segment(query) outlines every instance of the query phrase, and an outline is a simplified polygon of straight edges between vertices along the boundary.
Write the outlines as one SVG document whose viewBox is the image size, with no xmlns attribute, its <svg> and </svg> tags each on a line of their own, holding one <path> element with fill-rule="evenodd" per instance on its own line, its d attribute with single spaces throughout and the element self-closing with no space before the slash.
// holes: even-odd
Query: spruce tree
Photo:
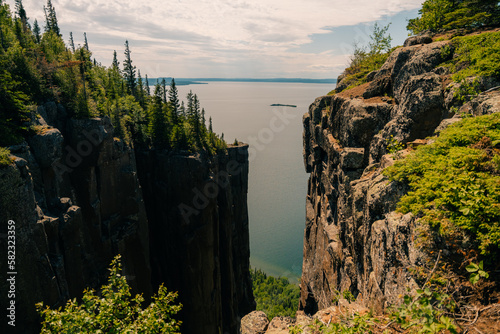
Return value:
<svg viewBox="0 0 500 334">
<path fill-rule="evenodd" d="M 146 73 L 145 80 L 145 86 L 146 88 L 145 87 L 147 95 L 148 98 L 151 94 L 149 82 L 148 76 Z"/>
<path fill-rule="evenodd" d="M 124 71 L 123 75 L 124 75 L 127 86 L 130 93 L 135 96 L 136 94 L 136 67 L 132 64 L 131 53 L 128 40 L 125 43 L 125 60 L 123 64 L 124 68 Z"/>
<path fill-rule="evenodd" d="M 35 19 L 33 27 L 33 31 L 36 43 L 38 43 L 39 44 L 41 40 L 41 31 L 37 20 Z M 74 53 L 74 48 L 73 51 Z"/>
<path fill-rule="evenodd" d="M 113 60 L 112 64 L 112 68 L 118 70 L 118 71 L 120 70 L 119 67 L 119 62 L 117 58 L 117 53 L 115 49 L 114 51 Z"/>
<path fill-rule="evenodd" d="M 174 78 L 172 78 L 169 91 L 169 101 L 171 109 L 174 122 L 178 120 L 179 113 L 180 111 L 180 107 L 178 95 L 178 91 L 176 86 Z"/>
<path fill-rule="evenodd" d="M 139 104 L 143 107 L 145 106 L 144 89 L 144 83 L 139 69 L 138 71 L 138 90 L 137 97 Z"/>
<path fill-rule="evenodd" d="M 23 25 L 23 28 L 25 32 L 31 27 L 29 27 L 28 18 L 26 12 L 23 5 L 22 0 L 16 0 L 15 2 L 16 8 L 16 12 L 20 19 Z"/>
<path fill-rule="evenodd" d="M 60 30 L 58 26 L 58 23 L 55 10 L 51 2 L 51 0 L 47 0 L 47 4 L 44 8 L 46 23 L 45 29 L 46 31 L 50 31 L 60 36 Z"/>
<path fill-rule="evenodd" d="M 161 82 L 162 93 L 162 97 L 163 103 L 167 103 L 167 94 L 166 81 L 164 77 Z"/>
<path fill-rule="evenodd" d="M 76 52 L 75 47 L 73 36 L 72 32 L 70 32 L 70 41 L 69 39 L 71 50 L 72 48 L 72 52 L 74 53 Z"/>
<path fill-rule="evenodd" d="M 87 36 L 86 32 L 84 32 L 84 48 L 88 51 L 89 51 L 89 47 L 88 43 Z"/>
</svg>

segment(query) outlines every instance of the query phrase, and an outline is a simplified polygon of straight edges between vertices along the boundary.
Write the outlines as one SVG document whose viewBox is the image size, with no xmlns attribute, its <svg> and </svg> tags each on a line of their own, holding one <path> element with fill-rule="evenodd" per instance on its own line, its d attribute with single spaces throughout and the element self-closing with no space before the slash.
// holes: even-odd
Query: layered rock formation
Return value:
<svg viewBox="0 0 500 334">
<path fill-rule="evenodd" d="M 402 215 L 395 212 L 397 201 L 407 190 L 405 185 L 389 181 L 382 173 L 383 169 L 393 163 L 393 156 L 387 155 L 390 142 L 409 143 L 433 134 L 435 130 L 459 119 L 462 112 L 491 113 L 498 109 L 498 93 L 484 94 L 466 105 L 455 115 L 449 109 L 456 104 L 456 84 L 451 83 L 447 68 L 439 66 L 446 60 L 443 48 L 453 48 L 449 41 L 431 43 L 429 38 L 407 40 L 404 47 L 395 50 L 381 69 L 368 75 L 371 81 L 361 86 L 330 96 L 319 97 L 311 106 L 308 113 L 304 115 L 304 158 L 307 172 L 311 173 L 308 186 L 300 308 L 310 315 L 329 306 L 339 291 L 350 291 L 360 303 L 378 310 L 397 301 L 398 296 L 417 285 L 408 269 L 421 262 L 422 256 L 414 245 L 415 219 L 412 215 Z M 482 80 L 482 91 L 498 84 L 490 80 Z"/>
<path fill-rule="evenodd" d="M 15 272 L 16 333 L 35 333 L 40 323 L 34 304 L 41 301 L 53 307 L 63 306 L 69 298 L 80 297 L 86 287 L 98 288 L 106 282 L 109 263 L 116 254 L 121 254 L 124 271 L 135 293 L 142 293 L 148 298 L 163 281 L 169 290 L 178 291 L 183 305 L 183 333 L 237 333 L 239 317 L 254 308 L 249 273 L 248 217 L 246 204 L 248 164 L 247 146 L 241 145 L 213 158 L 188 155 L 173 155 L 166 152 L 140 152 L 140 180 L 137 171 L 135 151 L 113 136 L 113 129 L 108 118 L 80 120 L 67 118 L 64 108 L 53 102 L 38 108 L 37 133 L 26 143 L 10 148 L 15 160 L 12 165 L 0 168 L 0 217 L 2 224 L 0 247 L 7 249 L 7 221 L 15 221 L 16 243 L 16 261 L 14 269 L 8 268 L 5 259 L 0 260 L 1 292 L 8 291 L 7 272 Z M 206 204 L 194 203 L 194 188 L 203 192 L 215 174 L 225 176 L 216 187 L 210 187 Z M 3 310 L 7 309 L 9 301 L 2 296 L 0 305 Z M 3 320 L 0 326 L 12 331 Z M 144 193 L 138 180 L 144 182 Z"/>
</svg>

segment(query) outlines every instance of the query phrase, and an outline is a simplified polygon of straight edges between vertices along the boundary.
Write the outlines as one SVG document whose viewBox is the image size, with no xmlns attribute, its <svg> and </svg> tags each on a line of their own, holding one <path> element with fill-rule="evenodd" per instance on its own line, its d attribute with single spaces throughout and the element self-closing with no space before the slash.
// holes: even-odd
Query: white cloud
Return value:
<svg viewBox="0 0 500 334">
<path fill-rule="evenodd" d="M 67 41 L 69 31 L 73 31 L 76 40 L 81 41 L 83 32 L 87 32 L 92 51 L 98 60 L 109 63 L 114 49 L 122 54 L 124 40 L 129 39 L 135 64 L 151 76 L 167 75 L 184 76 L 203 76 L 216 71 L 216 66 L 232 65 L 246 66 L 244 60 L 248 60 L 248 66 L 255 72 L 255 76 L 268 76 L 270 71 L 266 62 L 277 65 L 274 72 L 291 73 L 296 66 L 302 66 L 310 71 L 329 73 L 328 69 L 340 62 L 331 54 L 306 54 L 285 52 L 290 48 L 310 43 L 312 34 L 328 33 L 330 28 L 375 21 L 402 11 L 420 7 L 421 0 L 360 0 L 354 1 L 334 0 L 173 0 L 166 2 L 159 0 L 140 1 L 124 0 L 52 0 L 59 20 L 59 25 Z M 43 21 L 43 5 L 40 0 L 23 0 L 29 17 Z M 201 69 L 202 73 L 196 74 L 188 67 Z M 212 68 L 203 70 L 202 63 Z M 14 0 L 7 0 L 13 9 Z M 303 61 L 318 61 L 307 64 Z"/>
</svg>

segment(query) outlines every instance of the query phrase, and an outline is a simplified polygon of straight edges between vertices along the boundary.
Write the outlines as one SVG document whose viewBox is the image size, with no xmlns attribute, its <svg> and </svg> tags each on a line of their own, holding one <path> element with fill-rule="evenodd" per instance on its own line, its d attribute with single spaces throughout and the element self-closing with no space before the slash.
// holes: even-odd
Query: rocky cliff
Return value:
<svg viewBox="0 0 500 334">
<path fill-rule="evenodd" d="M 6 293 L 11 287 L 5 276 L 8 272 L 15 272 L 16 333 L 35 333 L 39 323 L 34 304 L 41 301 L 53 307 L 63 306 L 69 298 L 79 297 L 86 287 L 98 288 L 106 282 L 108 266 L 115 254 L 121 254 L 124 271 L 134 291 L 149 296 L 163 281 L 170 291 L 178 291 L 183 305 L 183 333 L 236 333 L 240 316 L 253 308 L 253 301 L 249 272 L 248 217 L 246 203 L 248 164 L 247 145 L 227 149 L 228 153 L 211 157 L 182 154 L 174 155 L 167 152 L 136 152 L 113 136 L 113 128 L 108 118 L 79 120 L 68 118 L 63 107 L 54 103 L 48 103 L 37 108 L 36 133 L 23 144 L 10 148 L 15 160 L 11 165 L 0 168 L 0 218 L 4 223 L 1 230 L 0 247 L 7 249 L 7 227 L 10 220 L 15 227 L 15 267 L 9 268 L 6 259 L 0 260 L 1 291 Z M 197 188 L 206 202 L 195 202 Z M 6 311 L 9 301 L 1 297 L 1 308 Z M 215 177 L 217 187 L 208 186 Z M 140 156 L 138 173 L 136 154 Z M 8 324 L 2 320 L 2 328 Z M 211 192 L 203 194 L 208 187 Z"/>
<path fill-rule="evenodd" d="M 435 130 L 460 119 L 462 113 L 485 114 L 499 111 L 499 92 L 483 93 L 456 112 L 451 107 L 457 106 L 457 84 L 451 82 L 448 69 L 440 65 L 454 52 L 441 52 L 444 48 L 453 51 L 450 41 L 432 42 L 431 38 L 419 36 L 408 39 L 403 47 L 395 49 L 381 69 L 368 75 L 368 83 L 333 95 L 317 98 L 304 117 L 304 153 L 305 167 L 310 176 L 308 186 L 300 308 L 310 315 L 329 306 L 338 292 L 350 291 L 360 303 L 378 310 L 397 301 L 398 295 L 417 285 L 408 269 L 422 262 L 422 256 L 415 244 L 415 217 L 394 212 L 400 197 L 408 191 L 405 185 L 390 181 L 380 172 L 393 163 L 393 156 L 388 154 L 388 144 L 398 142 L 409 147 L 426 143 L 422 139 L 433 134 Z M 499 84 L 493 80 L 480 79 L 481 92 Z"/>
<path fill-rule="evenodd" d="M 204 155 L 173 154 L 162 151 L 151 151 L 143 152 L 138 155 L 139 176 L 142 184 L 150 228 L 150 239 L 151 253 L 156 255 L 151 257 L 152 277 L 155 288 L 163 282 L 171 289 L 180 292 L 179 301 L 183 304 L 182 317 L 182 333 L 238 333 L 240 317 L 255 308 L 250 277 L 248 219 L 247 205 L 248 177 L 248 145 L 241 145 L 234 147 L 229 147 L 227 155 L 219 155 L 212 159 Z M 160 254 L 173 254 L 170 256 L 157 256 Z"/>
</svg>

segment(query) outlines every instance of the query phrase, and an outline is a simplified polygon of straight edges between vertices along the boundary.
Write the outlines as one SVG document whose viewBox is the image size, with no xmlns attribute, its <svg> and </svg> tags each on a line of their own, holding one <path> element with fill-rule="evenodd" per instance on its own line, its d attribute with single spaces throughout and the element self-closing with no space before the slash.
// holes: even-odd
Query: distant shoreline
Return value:
<svg viewBox="0 0 500 334">
<path fill-rule="evenodd" d="M 336 84 L 337 80 L 335 79 L 316 79 L 294 78 L 237 78 L 174 78 L 176 85 L 180 86 L 184 85 L 199 84 L 206 84 L 210 82 L 246 82 L 253 83 L 251 82 L 262 83 L 299 83 L 322 84 Z M 167 85 L 170 85 L 172 79 L 171 77 L 150 78 L 148 82 L 149 85 L 154 85 L 157 81 L 160 82 L 165 79 Z"/>
</svg>

